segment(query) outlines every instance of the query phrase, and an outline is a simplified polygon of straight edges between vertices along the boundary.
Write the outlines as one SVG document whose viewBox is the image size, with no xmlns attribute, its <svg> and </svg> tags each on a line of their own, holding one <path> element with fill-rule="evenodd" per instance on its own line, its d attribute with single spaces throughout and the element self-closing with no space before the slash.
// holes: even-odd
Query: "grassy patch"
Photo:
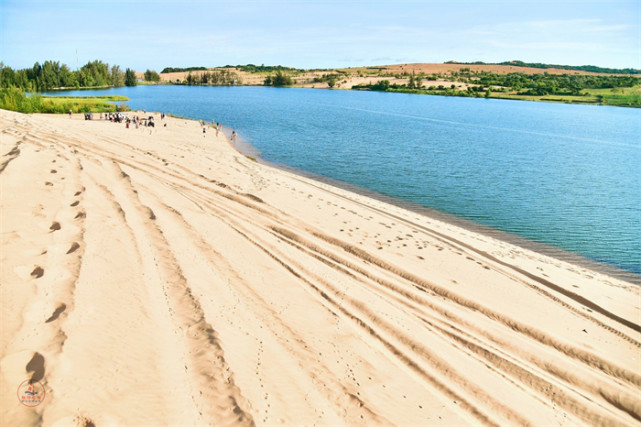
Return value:
<svg viewBox="0 0 641 427">
<path fill-rule="evenodd" d="M 37 94 L 29 96 L 17 88 L 0 89 L 0 108 L 15 111 L 26 113 L 53 113 L 62 114 L 66 113 L 70 110 L 75 113 L 90 112 L 113 112 L 117 111 L 118 106 L 112 102 L 119 102 L 128 100 L 129 98 L 123 96 L 113 95 L 86 97 L 59 97 L 41 96 Z"/>
<path fill-rule="evenodd" d="M 67 96 L 69 97 L 61 96 L 43 96 L 43 98 L 51 99 L 56 98 L 66 99 L 71 100 L 92 100 L 115 101 L 128 101 L 130 98 L 120 95 L 102 95 L 100 96 Z"/>
<path fill-rule="evenodd" d="M 170 81 L 166 80 L 156 81 L 146 81 L 142 80 L 144 81 L 139 81 L 138 80 L 137 85 L 141 86 L 150 85 L 148 86 L 166 85 L 170 85 L 173 83 Z"/>
<path fill-rule="evenodd" d="M 506 93 L 492 93 L 489 98 L 521 100 L 538 101 L 553 102 L 570 103 L 593 104 L 600 104 L 598 96 L 586 95 L 540 95 L 542 96 L 517 94 L 516 92 L 508 92 Z"/>
<path fill-rule="evenodd" d="M 515 91 L 507 92 L 492 92 L 489 98 L 553 102 L 587 104 L 594 104 L 615 106 L 628 107 L 641 107 L 641 87 L 637 86 L 633 87 L 627 87 L 608 89 L 584 89 L 580 95 L 527 95 L 519 94 Z"/>
<path fill-rule="evenodd" d="M 601 104 L 614 106 L 637 107 L 641 107 L 641 86 L 636 86 L 634 87 L 629 87 L 606 89 L 586 89 L 585 92 L 592 96 L 596 96 Z"/>
<path fill-rule="evenodd" d="M 632 87 L 630 88 L 602 89 L 587 89 L 583 91 L 581 95 L 526 95 L 517 93 L 517 91 L 502 92 L 492 91 L 487 98 L 551 102 L 569 103 L 578 104 L 591 104 L 641 108 L 641 87 Z M 484 97 L 485 95 L 480 93 L 476 94 L 454 89 L 436 90 L 411 89 L 401 88 L 389 88 L 386 92 L 391 92 L 432 95 L 471 97 L 469 96 Z"/>
</svg>

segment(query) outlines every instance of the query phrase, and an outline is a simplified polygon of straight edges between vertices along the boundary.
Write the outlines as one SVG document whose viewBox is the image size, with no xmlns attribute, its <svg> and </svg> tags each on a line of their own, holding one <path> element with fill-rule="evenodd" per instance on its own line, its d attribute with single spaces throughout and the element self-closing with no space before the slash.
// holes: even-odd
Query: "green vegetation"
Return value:
<svg viewBox="0 0 641 427">
<path fill-rule="evenodd" d="M 195 71 L 204 71 L 208 69 L 205 67 L 191 67 L 185 68 L 169 67 L 165 67 L 161 72 L 161 74 L 164 73 L 182 72 Z"/>
<path fill-rule="evenodd" d="M 449 61 L 445 63 L 450 64 L 482 65 L 502 65 L 524 67 L 543 69 L 548 69 L 553 68 L 557 69 L 570 70 L 583 71 L 595 73 L 620 74 L 641 74 L 641 70 L 631 68 L 617 69 L 588 65 L 578 66 L 562 65 L 538 63 L 528 63 L 518 60 L 514 60 L 512 61 L 508 61 L 497 63 L 487 63 L 479 61 L 475 62 L 463 62 Z"/>
<path fill-rule="evenodd" d="M 225 69 L 210 71 L 206 71 L 199 74 L 192 74 L 190 71 L 184 81 L 177 81 L 176 84 L 195 85 L 225 86 L 241 85 L 242 81 L 238 74 L 232 71 Z"/>
<path fill-rule="evenodd" d="M 349 74 L 349 72 L 342 70 L 336 70 L 335 72 L 331 73 L 324 74 L 319 77 L 315 77 L 313 80 L 314 83 L 327 82 L 330 88 L 334 88 L 338 80 L 346 78 Z"/>
<path fill-rule="evenodd" d="M 283 72 L 284 71 L 290 72 L 299 71 L 298 69 L 278 65 L 276 66 L 267 66 L 263 65 L 257 66 L 253 64 L 249 64 L 245 65 L 236 65 L 235 67 L 230 65 L 225 66 L 224 68 L 235 68 L 240 71 L 251 73 L 271 73 L 279 71 Z"/>
<path fill-rule="evenodd" d="M 571 75 L 535 74 L 529 75 L 521 73 L 498 74 L 483 72 L 478 73 L 470 72 L 452 73 L 458 81 L 486 86 L 503 86 L 518 91 L 520 95 L 527 95 L 540 96 L 552 94 L 565 95 L 581 95 L 583 89 L 603 89 L 627 87 L 632 87 L 639 84 L 639 79 L 631 76 Z"/>
<path fill-rule="evenodd" d="M 111 95 L 89 96 L 49 96 L 43 95 L 41 96 L 43 99 L 62 100 L 81 100 L 79 101 L 86 100 L 100 100 L 104 101 L 117 102 L 128 101 L 130 98 L 120 95 Z"/>
<path fill-rule="evenodd" d="M 54 113 L 61 114 L 66 113 L 70 110 L 76 113 L 83 112 L 109 112 L 122 111 L 127 108 L 125 104 L 116 105 L 110 102 L 117 101 L 125 101 L 130 98 L 115 95 L 88 97 L 55 97 L 43 96 L 36 94 L 29 96 L 23 91 L 14 87 L 9 88 L 0 89 L 0 109 L 16 111 L 26 113 Z"/>
<path fill-rule="evenodd" d="M 593 96 L 597 98 L 598 103 L 606 105 L 632 107 L 641 107 L 641 86 L 637 86 L 635 87 L 621 87 L 609 89 L 586 89 L 585 92 L 587 96 Z"/>
<path fill-rule="evenodd" d="M 127 68 L 125 72 L 125 77 L 124 82 L 126 86 L 136 86 L 137 84 L 137 79 L 134 71 L 128 68 Z"/>
<path fill-rule="evenodd" d="M 394 76 L 400 78 L 409 78 L 408 84 L 391 84 L 388 80 L 362 85 L 355 85 L 351 89 L 451 96 L 478 97 L 576 103 L 583 103 L 633 107 L 641 107 L 641 81 L 638 77 L 617 75 L 572 74 L 555 75 L 546 73 L 538 74 L 512 73 L 506 74 L 472 71 L 468 68 L 464 68 L 459 71 L 444 75 L 439 74 L 425 75 L 405 74 Z M 423 81 L 446 80 L 452 84 L 424 86 Z"/>
<path fill-rule="evenodd" d="M 88 63 L 76 71 L 71 71 L 68 66 L 57 61 L 45 61 L 42 65 L 37 61 L 32 68 L 14 70 L 0 62 L 0 87 L 5 88 L 14 87 L 22 89 L 28 92 L 41 92 L 57 88 L 106 87 L 119 87 L 125 85 L 125 75 L 118 65 L 109 66 L 101 61 L 96 60 Z"/>
<path fill-rule="evenodd" d="M 144 74 L 144 80 L 147 82 L 160 82 L 161 79 L 159 74 L 155 71 L 147 69 Z"/>
<path fill-rule="evenodd" d="M 293 83 L 292 77 L 286 74 L 281 70 L 279 70 L 273 75 L 269 75 L 264 81 L 264 85 L 267 86 L 282 87 L 287 86 L 291 86 Z"/>
</svg>

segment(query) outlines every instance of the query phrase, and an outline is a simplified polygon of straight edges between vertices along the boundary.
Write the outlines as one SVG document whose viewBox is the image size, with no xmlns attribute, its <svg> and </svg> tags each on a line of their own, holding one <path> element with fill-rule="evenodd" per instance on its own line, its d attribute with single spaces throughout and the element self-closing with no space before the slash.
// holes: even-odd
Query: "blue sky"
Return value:
<svg viewBox="0 0 641 427">
<path fill-rule="evenodd" d="M 213 66 L 244 64 L 284 65 L 303 68 L 322 68 L 416 62 L 473 61 L 497 62 L 518 59 L 528 62 L 641 68 L 641 0 L 469 0 L 377 1 L 327 0 L 251 1 L 157 0 L 153 1 L 91 0 L 41 1 L 19 0 L 0 0 L 0 61 L 14 68 L 31 67 L 35 61 L 57 60 L 68 65 L 73 69 L 95 59 L 141 71 L 149 68 L 159 71 L 164 67 Z"/>
</svg>

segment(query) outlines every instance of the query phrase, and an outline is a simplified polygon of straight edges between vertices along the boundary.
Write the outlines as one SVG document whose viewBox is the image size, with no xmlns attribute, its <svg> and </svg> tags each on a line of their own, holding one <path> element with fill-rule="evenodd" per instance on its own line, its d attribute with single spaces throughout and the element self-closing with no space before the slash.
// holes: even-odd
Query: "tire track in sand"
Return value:
<svg viewBox="0 0 641 427">
<path fill-rule="evenodd" d="M 239 197 L 231 197 L 225 193 L 223 197 L 238 203 L 244 207 L 250 208 L 255 214 L 259 214 L 259 218 L 264 216 L 269 212 L 265 212 L 265 208 L 261 208 L 256 206 L 252 203 L 248 201 L 244 200 Z M 217 211 L 219 215 L 224 215 L 230 217 L 242 215 L 241 211 L 237 209 L 229 209 L 231 208 L 227 203 L 224 207 L 219 204 L 214 205 L 210 200 L 211 206 L 208 207 Z M 585 413 L 582 409 L 580 405 L 574 405 L 574 402 L 570 399 L 564 407 L 571 408 L 575 406 L 580 409 L 576 411 L 568 411 L 571 413 L 577 413 L 582 419 L 595 421 L 600 419 L 598 414 L 592 413 Z M 198 198 L 198 202 L 194 202 L 201 210 L 207 203 L 207 196 L 193 194 L 187 198 L 190 199 L 195 196 Z M 342 259 L 338 259 L 334 256 L 330 255 L 329 258 L 331 258 L 335 261 L 341 266 L 348 266 L 353 269 L 354 266 Z M 282 229 L 276 231 L 280 232 L 281 236 L 285 235 L 285 237 L 291 238 L 292 236 L 286 233 L 283 233 Z M 181 191 L 184 195 L 190 191 L 186 185 Z M 398 273 L 394 271 L 394 268 L 390 268 L 389 266 L 383 266 L 386 270 Z M 415 284 L 420 290 L 425 291 L 424 286 L 420 286 Z M 629 411 L 629 404 L 623 406 L 623 411 L 627 407 Z M 272 219 L 276 218 L 271 214 L 267 216 Z M 251 218 L 254 222 L 256 219 L 256 215 Z M 328 256 L 327 250 L 322 255 Z M 628 413 L 635 414 L 634 409 Z M 313 249 L 318 252 L 318 247 Z M 248 233 L 251 234 L 255 237 L 255 233 Z M 240 232 L 246 236 L 247 237 L 246 233 Z M 516 368 L 511 371 L 518 371 Z M 472 307 L 476 310 L 476 305 Z M 344 272 L 346 271 L 343 267 L 342 270 Z M 215 193 L 219 193 L 219 191 L 215 191 Z M 369 257 L 367 261 L 371 261 Z M 469 304 L 465 306 L 469 308 Z M 200 187 L 202 190 L 202 186 L 197 186 Z M 508 326 L 513 329 L 509 324 Z M 541 391 L 542 387 L 538 390 Z M 272 229 L 276 229 L 273 226 Z M 266 252 L 270 252 L 267 249 Z M 318 256 L 317 259 L 321 259 Z M 358 271 L 361 269 L 355 269 Z M 253 239 L 248 239 L 251 241 Z M 616 400 L 621 400 L 617 398 Z M 233 226 L 237 227 L 238 225 Z M 360 271 L 362 273 L 364 271 Z M 342 267 L 335 267 L 340 268 Z"/>
<path fill-rule="evenodd" d="M 389 425 L 390 421 L 376 413 L 376 408 L 371 407 L 335 377 L 333 373 L 313 351 L 304 338 L 282 321 L 277 311 L 273 310 L 268 302 L 254 290 L 252 286 L 232 264 L 200 235 L 187 221 L 179 211 L 157 199 L 153 203 L 157 224 L 164 223 L 168 226 L 180 225 L 189 242 L 209 265 L 212 271 L 211 275 L 223 275 L 218 281 L 233 284 L 233 289 L 242 297 L 238 302 L 245 307 L 245 311 L 263 320 L 261 324 L 281 346 L 294 356 L 294 360 L 311 360 L 316 359 L 314 364 L 301 366 L 317 387 L 318 391 L 324 394 L 335 406 L 335 411 L 344 413 L 346 423 L 353 425 L 361 424 L 368 425 Z M 224 223 L 239 234 L 244 235 L 236 228 L 239 224 L 234 224 L 229 213 L 222 210 L 220 205 L 214 205 L 212 201 L 199 200 L 196 205 L 210 209 L 211 215 Z M 141 188 L 141 184 L 137 183 L 136 188 L 145 189 L 144 194 L 153 197 L 153 193 L 150 188 Z M 220 292 L 230 292 L 230 290 L 216 290 L 217 299 L 224 299 Z M 227 197 L 223 195 L 226 199 L 236 201 L 236 197 Z M 190 262 L 195 262 L 193 252 L 190 256 Z M 210 287 L 206 292 L 215 292 Z M 185 239 L 181 237 L 181 243 L 184 244 Z M 281 369 L 289 369 L 286 365 Z"/>
<path fill-rule="evenodd" d="M 155 215 L 149 208 L 141 203 L 132 186 L 128 175 L 121 170 L 118 164 L 112 162 L 105 168 L 110 169 L 113 195 L 120 204 L 135 236 L 139 248 L 149 248 L 149 253 L 141 254 L 145 270 L 162 286 L 170 313 L 176 327 L 176 333 L 183 338 L 188 363 L 186 370 L 194 382 L 193 401 L 205 419 L 217 425 L 254 425 L 252 417 L 243 409 L 244 399 L 240 391 L 233 382 L 225 380 L 228 367 L 217 334 L 204 317 L 204 313 L 197 299 L 193 294 L 162 232 L 154 222 Z"/>
<path fill-rule="evenodd" d="M 612 365 L 594 355 L 555 340 L 541 332 L 532 329 L 513 320 L 500 316 L 458 296 L 453 297 L 449 292 L 443 295 L 435 285 L 427 284 L 429 290 L 438 295 L 447 296 L 447 300 L 478 311 L 494 321 L 498 321 L 511 330 L 522 334 L 542 344 L 575 358 L 600 372 L 615 376 L 636 387 L 638 380 L 634 374 Z M 387 280 L 376 277 L 370 269 L 366 270 L 304 239 L 292 232 L 273 226 L 274 231 L 294 244 L 299 244 L 337 263 L 337 269 L 348 268 L 390 289 L 396 294 L 437 312 L 460 328 L 476 331 L 480 336 L 492 336 L 470 323 L 463 320 L 452 312 L 436 306 L 429 300 L 412 294 Z M 604 388 L 578 380 L 571 373 L 560 371 L 548 362 L 534 359 L 537 365 L 565 383 L 569 391 L 575 383 L 582 384 L 589 393 L 596 397 L 601 397 L 618 409 L 638 420 L 640 412 L 638 401 L 628 392 L 611 388 Z M 595 423 L 624 424 L 624 421 L 617 421 L 603 414 L 587 409 L 587 405 L 578 403 L 574 398 L 563 401 L 559 400 L 564 408 L 586 421 Z M 536 381 L 525 371 L 510 362 L 502 366 L 509 366 L 508 375 L 523 380 L 525 384 L 532 386 L 534 391 L 545 396 L 555 392 L 551 385 Z M 394 268 L 368 255 L 366 259 L 368 263 L 381 266 L 384 271 L 396 273 Z M 469 345 L 467 348 L 496 362 L 496 358 L 489 353 L 480 350 L 477 345 Z M 411 284 L 425 291 L 427 285 L 424 280 L 409 276 Z M 348 247 L 347 252 L 354 253 L 361 258 L 365 255 L 358 248 Z M 412 344 L 412 350 L 421 349 L 420 344 Z M 461 338 L 455 337 L 457 342 L 462 342 Z M 503 348 L 510 346 L 502 342 Z M 340 244 L 341 249 L 348 244 Z M 517 349 L 514 354 L 522 353 Z M 610 408 L 602 408 L 607 412 Z M 621 416 L 614 413 L 617 418 Z M 453 339 L 452 335 L 447 335 Z"/>
</svg>

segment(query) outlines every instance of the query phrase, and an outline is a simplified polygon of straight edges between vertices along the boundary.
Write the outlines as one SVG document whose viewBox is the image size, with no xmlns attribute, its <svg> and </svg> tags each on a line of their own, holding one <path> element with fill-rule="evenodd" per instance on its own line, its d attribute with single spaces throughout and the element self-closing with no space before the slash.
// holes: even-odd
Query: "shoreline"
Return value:
<svg viewBox="0 0 641 427">
<path fill-rule="evenodd" d="M 248 159 L 225 138 L 189 119 L 167 117 L 152 128 L 128 128 L 122 123 L 83 120 L 82 116 L 27 115 L 0 110 L 0 249 L 0 313 L 0 424 L 15 425 L 274 425 L 641 425 L 638 391 L 641 386 L 641 287 L 628 282 L 525 249 L 395 205 Z M 20 401 L 21 385 L 30 379 L 43 393 L 38 405 L 30 408 Z M 154 384 L 141 394 L 140 384 Z"/>
<path fill-rule="evenodd" d="M 641 286 L 641 274 L 621 268 L 615 265 L 589 258 L 577 253 L 548 244 L 530 239 L 445 212 L 364 188 L 353 184 L 303 170 L 283 164 L 269 161 L 263 158 L 259 150 L 237 133 L 237 143 L 231 142 L 231 128 L 223 127 L 223 131 L 233 148 L 243 155 L 262 164 L 351 192 L 390 204 L 463 228 L 472 232 L 479 233 L 543 255 L 583 267 Z"/>
<path fill-rule="evenodd" d="M 544 95 L 527 97 L 530 95 L 507 94 L 500 92 L 492 92 L 490 96 L 472 96 L 468 94 L 460 93 L 447 93 L 442 91 L 416 90 L 376 90 L 359 88 L 337 87 L 333 88 L 325 87 L 317 87 L 313 84 L 295 84 L 290 86 L 284 86 L 281 88 L 292 89 L 335 90 L 350 91 L 369 91 L 393 94 L 452 97 L 459 98 L 466 98 L 489 99 L 511 101 L 519 101 L 538 102 L 559 104 L 611 107 L 620 108 L 641 108 L 638 104 L 631 105 L 618 103 L 610 103 L 593 99 L 583 99 L 579 96 L 561 95 Z M 208 87 L 264 87 L 264 84 L 252 84 L 248 83 L 231 85 L 189 85 L 181 83 L 175 83 L 164 81 L 160 83 L 154 83 L 146 82 L 138 85 L 141 86 L 185 86 Z M 90 87 L 86 88 L 54 88 L 46 93 L 50 93 L 74 91 L 93 90 L 99 91 L 103 90 L 118 89 L 114 87 L 103 87 L 93 88 Z"/>
</svg>

